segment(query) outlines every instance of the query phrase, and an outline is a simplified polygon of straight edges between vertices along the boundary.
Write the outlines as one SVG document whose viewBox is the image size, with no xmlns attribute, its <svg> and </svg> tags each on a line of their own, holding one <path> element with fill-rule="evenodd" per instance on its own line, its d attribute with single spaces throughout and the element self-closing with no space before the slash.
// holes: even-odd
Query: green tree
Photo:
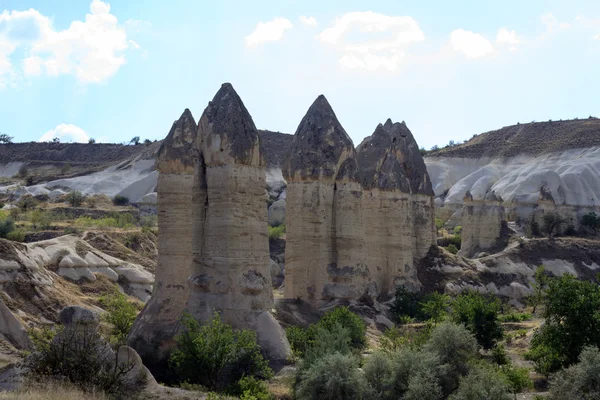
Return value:
<svg viewBox="0 0 600 400">
<path fill-rule="evenodd" d="M 600 346 L 600 287 L 596 284 L 591 282 L 578 280 L 570 274 L 565 274 L 559 278 L 550 279 L 544 302 L 544 313 L 545 323 L 537 329 L 532 338 L 530 350 L 526 353 L 526 357 L 534 362 L 537 372 L 547 374 L 569 366 L 576 362 L 583 348 L 589 345 Z"/>
<path fill-rule="evenodd" d="M 73 207 L 80 207 L 82 204 L 84 200 L 84 195 L 79 191 L 74 190 L 76 191 L 73 191 L 69 192 L 66 198 L 66 202 Z"/>
<path fill-rule="evenodd" d="M 506 381 L 510 389 L 514 396 L 514 399 L 517 400 L 517 394 L 522 392 L 533 387 L 533 383 L 529 375 L 529 370 L 526 368 L 518 367 L 514 367 L 511 365 L 505 365 L 500 367 L 500 372 Z"/>
<path fill-rule="evenodd" d="M 182 318 L 182 322 L 186 330 L 175 338 L 177 345 L 176 349 L 171 353 L 170 362 L 175 371 L 182 380 L 203 385 L 210 389 L 222 389 L 238 381 L 244 376 L 252 376 L 263 379 L 272 376 L 272 371 L 261 354 L 254 331 L 245 330 L 235 331 L 231 326 L 222 322 L 219 314 L 215 313 L 212 319 L 203 325 L 199 324 L 191 315 L 186 313 Z"/>
<path fill-rule="evenodd" d="M 586 214 L 582 216 L 581 222 L 582 226 L 590 228 L 594 231 L 594 234 L 598 234 L 597 233 L 598 228 L 600 228 L 600 216 L 598 216 L 595 212 L 591 212 Z"/>
<path fill-rule="evenodd" d="M 138 136 L 136 136 L 132 138 L 129 143 L 130 144 L 138 145 L 140 141 L 140 137 Z"/>
<path fill-rule="evenodd" d="M 6 134 L 2 133 L 0 135 L 0 143 L 5 144 L 11 144 L 14 137 L 12 137 Z"/>
<path fill-rule="evenodd" d="M 117 292 L 100 298 L 100 303 L 106 311 L 102 316 L 105 321 L 112 325 L 111 337 L 116 344 L 125 344 L 127 336 L 140 310 L 134 303 L 128 301 L 127 296 L 119 292 Z"/>
<path fill-rule="evenodd" d="M 444 318 L 447 313 L 447 309 L 450 302 L 450 299 L 448 295 L 433 292 L 425 298 L 424 302 L 419 303 L 421 307 L 423 314 L 433 321 L 435 325 Z"/>
<path fill-rule="evenodd" d="M 395 296 L 394 300 L 390 309 L 398 318 L 404 316 L 408 316 L 414 318 L 418 315 L 419 309 L 419 298 L 418 294 L 410 291 L 404 286 L 398 286 L 395 292 Z"/>
<path fill-rule="evenodd" d="M 562 225 L 566 222 L 562 216 L 555 212 L 549 212 L 544 214 L 543 219 L 544 225 L 544 229 L 549 239 L 553 240 L 556 234 L 558 234 Z"/>
<path fill-rule="evenodd" d="M 324 315 L 317 324 L 317 328 L 323 328 L 331 332 L 337 323 L 349 331 L 351 342 L 351 346 L 358 349 L 362 349 L 366 344 L 366 325 L 362 318 L 352 312 L 345 306 L 335 308 Z"/>
<path fill-rule="evenodd" d="M 580 399 L 585 400 L 600 399 L 600 350 L 596 347 L 587 347 L 582 350 L 579 362 L 566 369 L 559 372 L 556 376 L 550 388 L 550 400 L 571 400 Z"/>
<path fill-rule="evenodd" d="M 533 308 L 532 313 L 535 314 L 536 310 L 539 305 L 543 303 L 546 291 L 548 280 L 548 276 L 543 265 L 539 265 L 536 269 L 534 276 L 533 289 L 533 294 L 529 298 L 529 302 Z"/>
<path fill-rule="evenodd" d="M 470 371 L 469 375 L 461 379 L 458 390 L 448 398 L 450 400 L 510 400 L 509 388 L 504 378 L 498 373 L 489 367 L 480 365 Z"/>
<path fill-rule="evenodd" d="M 501 309 L 501 305 L 498 299 L 483 295 L 474 291 L 468 291 L 461 294 L 454 299 L 452 306 L 452 317 L 455 322 L 462 324 L 473 333 L 479 345 L 486 349 L 490 349 L 495 345 L 497 341 L 503 337 L 502 327 L 498 319 L 498 315 Z"/>
</svg>

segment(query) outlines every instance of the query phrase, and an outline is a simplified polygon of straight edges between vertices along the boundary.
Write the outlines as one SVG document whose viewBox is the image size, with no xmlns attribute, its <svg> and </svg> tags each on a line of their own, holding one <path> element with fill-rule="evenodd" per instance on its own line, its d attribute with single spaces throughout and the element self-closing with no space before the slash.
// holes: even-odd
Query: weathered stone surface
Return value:
<svg viewBox="0 0 600 400">
<path fill-rule="evenodd" d="M 239 329 L 254 329 L 257 333 L 257 340 L 270 359 L 284 361 L 289 354 L 290 349 L 282 329 L 269 312 L 273 305 L 273 298 L 269 265 L 269 247 L 267 233 L 266 183 L 265 164 L 260 152 L 260 140 L 254 122 L 238 95 L 230 84 L 224 84 L 204 111 L 198 126 L 199 141 L 197 145 L 203 156 L 205 165 L 207 194 L 203 230 L 194 239 L 195 243 L 202 242 L 201 253 L 194 258 L 187 311 L 201 321 L 211 319 L 214 310 L 220 311 L 224 321 Z"/>
<path fill-rule="evenodd" d="M 298 128 L 287 160 L 283 165 L 284 176 L 287 181 L 286 243 L 286 267 L 285 298 L 300 298 L 318 306 L 335 299 L 355 300 L 390 294 L 401 284 L 417 289 L 420 285 L 413 260 L 423 258 L 435 241 L 433 194 L 429 177 L 415 140 L 404 123 L 394 123 L 390 120 L 377 127 L 373 135 L 365 139 L 356 151 L 324 97 L 320 96 L 311 107 Z"/>
<path fill-rule="evenodd" d="M 458 254 L 465 257 L 472 257 L 482 252 L 492 252 L 501 250 L 506 246 L 508 237 L 508 229 L 505 215 L 505 211 L 501 197 L 497 196 L 493 191 L 486 193 L 483 199 L 475 200 L 468 190 L 463 201 L 462 218 L 461 249 Z"/>
<path fill-rule="evenodd" d="M 241 100 L 231 85 L 226 82 L 203 112 L 196 130 L 191 115 L 187 110 L 174 125 L 160 152 L 157 164 L 160 174 L 158 180 L 159 259 L 153 296 L 136 321 L 128 341 L 140 354 L 151 370 L 161 370 L 174 343 L 173 338 L 180 327 L 179 321 L 184 309 L 201 322 L 211 319 L 215 311 L 220 312 L 223 320 L 238 329 L 254 329 L 257 333 L 257 340 L 270 359 L 282 361 L 286 359 L 290 351 L 284 332 L 269 312 L 273 304 L 267 231 L 267 223 L 265 163 L 260 151 L 260 140 L 253 121 Z"/>
<path fill-rule="evenodd" d="M 0 298 L 0 335 L 6 338 L 18 349 L 30 349 L 32 344 L 25 329 Z"/>
<path fill-rule="evenodd" d="M 268 210 L 268 224 L 271 226 L 277 226 L 283 224 L 285 221 L 286 203 L 286 199 L 281 199 L 274 202 L 271 205 Z"/>
<path fill-rule="evenodd" d="M 164 362 L 174 342 L 174 337 L 179 327 L 179 321 L 188 298 L 188 289 L 187 280 L 191 274 L 192 260 L 202 243 L 202 231 L 204 207 L 206 199 L 206 189 L 204 171 L 201 162 L 201 155 L 196 146 L 197 136 L 197 127 L 191 112 L 186 109 L 182 115 L 173 125 L 159 152 L 157 163 L 159 174 L 157 186 L 158 198 L 158 221 L 159 229 L 158 258 L 153 295 L 134 323 L 129 338 L 129 344 L 136 349 L 151 369 L 157 369 L 156 363 Z"/>
</svg>

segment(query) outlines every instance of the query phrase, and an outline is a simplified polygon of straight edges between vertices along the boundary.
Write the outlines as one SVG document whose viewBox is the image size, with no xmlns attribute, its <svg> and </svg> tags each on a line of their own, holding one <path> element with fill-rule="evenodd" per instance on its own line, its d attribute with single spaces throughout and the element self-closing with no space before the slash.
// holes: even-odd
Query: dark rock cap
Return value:
<svg viewBox="0 0 600 400">
<path fill-rule="evenodd" d="M 224 83 L 206 108 L 200 120 L 198 129 L 204 143 L 205 157 L 208 163 L 211 158 L 207 153 L 228 151 L 235 162 L 245 164 L 251 164 L 257 155 L 260 159 L 260 141 L 256 127 L 250 114 L 239 96 L 230 83 Z M 219 136 L 218 143 L 215 136 Z"/>
<path fill-rule="evenodd" d="M 357 159 L 361 183 L 366 188 L 378 188 L 384 190 L 393 190 L 398 189 L 403 192 L 415 194 L 433 195 L 432 185 L 423 159 L 421 155 L 417 144 L 412 134 L 404 122 L 400 123 L 393 123 L 389 118 L 383 125 L 379 124 L 372 135 L 364 139 L 357 149 Z"/>
<path fill-rule="evenodd" d="M 302 178 L 308 178 L 329 177 L 335 179 L 340 168 L 340 164 L 345 162 L 347 157 L 354 158 L 355 153 L 352 141 L 340 123 L 325 96 L 319 95 L 310 107 L 297 128 L 293 141 L 283 165 L 283 175 L 287 179 L 298 175 Z M 351 173 L 351 165 L 342 172 L 346 175 Z"/>
<path fill-rule="evenodd" d="M 161 163 L 172 161 L 177 161 L 187 167 L 193 167 L 198 155 L 194 145 L 197 139 L 197 126 L 193 116 L 189 109 L 186 108 L 180 118 L 174 122 L 167 136 L 164 140 L 158 152 L 157 159 L 159 171 L 161 168 Z"/>
</svg>

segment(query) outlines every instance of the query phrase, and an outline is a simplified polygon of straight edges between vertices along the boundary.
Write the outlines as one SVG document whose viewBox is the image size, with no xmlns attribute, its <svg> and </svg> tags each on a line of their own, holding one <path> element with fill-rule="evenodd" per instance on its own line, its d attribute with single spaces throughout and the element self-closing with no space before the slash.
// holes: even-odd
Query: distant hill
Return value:
<svg viewBox="0 0 600 400">
<path fill-rule="evenodd" d="M 591 117 L 586 119 L 559 121 L 537 122 L 513 125 L 480 134 L 463 144 L 445 148 L 428 153 L 427 157 L 451 157 L 470 158 L 493 157 L 512 157 L 520 154 L 537 155 L 571 149 L 587 148 L 596 146 L 600 146 L 600 119 Z"/>
</svg>

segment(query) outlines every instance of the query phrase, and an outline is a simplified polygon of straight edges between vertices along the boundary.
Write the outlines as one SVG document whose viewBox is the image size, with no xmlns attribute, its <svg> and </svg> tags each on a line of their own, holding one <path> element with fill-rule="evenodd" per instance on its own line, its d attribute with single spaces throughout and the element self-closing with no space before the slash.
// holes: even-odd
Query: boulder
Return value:
<svg viewBox="0 0 600 400">
<path fill-rule="evenodd" d="M 285 223 L 286 199 L 281 199 L 276 201 L 269 207 L 268 212 L 268 224 L 271 226 L 277 226 Z"/>
</svg>

